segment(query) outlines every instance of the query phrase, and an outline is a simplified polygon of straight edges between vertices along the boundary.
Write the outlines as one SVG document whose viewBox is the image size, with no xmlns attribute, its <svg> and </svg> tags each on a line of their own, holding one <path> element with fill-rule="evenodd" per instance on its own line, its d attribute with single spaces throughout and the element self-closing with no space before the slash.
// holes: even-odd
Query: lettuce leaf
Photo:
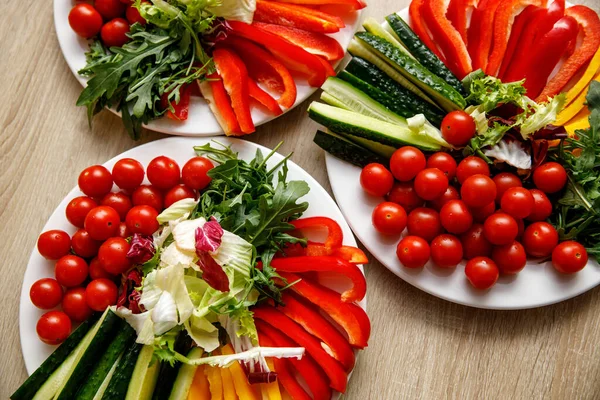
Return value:
<svg viewBox="0 0 600 400">
<path fill-rule="evenodd" d="M 158 215 L 157 220 L 160 224 L 163 224 L 170 221 L 174 221 L 180 219 L 180 218 L 189 216 L 197 204 L 196 200 L 190 198 L 186 198 L 178 201 L 174 203 L 169 207 L 161 212 L 163 213 Z"/>
<path fill-rule="evenodd" d="M 231 366 L 234 362 L 238 361 L 250 363 L 257 361 L 261 357 L 292 358 L 301 359 L 306 349 L 300 347 L 296 348 L 276 347 L 278 348 L 264 347 L 253 347 L 253 348 L 244 352 L 228 355 L 205 357 L 192 360 L 182 355 L 177 354 L 177 359 L 182 362 L 191 365 L 207 365 L 224 368 Z"/>
<path fill-rule="evenodd" d="M 234 20 L 244 22 L 248 24 L 252 23 L 255 10 L 256 10 L 256 0 L 221 0 L 219 5 L 208 7 L 207 10 L 213 13 L 216 17 L 221 17 L 227 20 Z"/>
<path fill-rule="evenodd" d="M 566 93 L 561 93 L 552 98 L 549 102 L 539 104 L 532 101 L 529 104 L 529 110 L 518 115 L 517 118 L 516 124 L 520 126 L 520 133 L 524 140 L 528 139 L 532 134 L 550 124 L 555 122 L 559 113 L 562 111 L 566 101 Z"/>
</svg>

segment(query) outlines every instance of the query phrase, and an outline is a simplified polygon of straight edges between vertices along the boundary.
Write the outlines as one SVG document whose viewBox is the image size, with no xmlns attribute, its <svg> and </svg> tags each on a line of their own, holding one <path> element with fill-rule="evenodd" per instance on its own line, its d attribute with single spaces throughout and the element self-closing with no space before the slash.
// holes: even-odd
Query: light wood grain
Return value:
<svg viewBox="0 0 600 400">
<path fill-rule="evenodd" d="M 370 346 L 361 354 L 347 393 L 347 399 L 600 399 L 600 290 L 594 290 L 564 303 L 535 310 L 508 312 L 478 310 L 446 302 L 419 291 L 395 276 L 374 259 L 367 268 L 369 312 L 373 326 Z M 0 5 L 0 86 L 3 92 L 0 119 L 0 302 L 0 398 L 7 398 L 27 376 L 20 351 L 18 309 L 23 272 L 37 237 L 50 213 L 75 184 L 79 171 L 89 165 L 102 162 L 132 147 L 165 136 L 147 131 L 140 143 L 130 140 L 121 125 L 119 118 L 105 111 L 95 119 L 93 129 L 88 128 L 85 112 L 74 105 L 81 88 L 63 60 L 54 31 L 51 1 L 17 1 L 1 0 Z M 317 126 L 306 115 L 308 101 L 284 116 L 258 129 L 249 140 L 271 147 L 285 139 L 281 152 L 294 151 L 293 160 L 310 173 L 329 191 L 323 152 L 311 142 Z M 364 15 L 379 18 L 406 5 L 408 0 L 372 0 Z M 599 0 L 587 0 L 587 4 L 598 10 Z"/>
</svg>

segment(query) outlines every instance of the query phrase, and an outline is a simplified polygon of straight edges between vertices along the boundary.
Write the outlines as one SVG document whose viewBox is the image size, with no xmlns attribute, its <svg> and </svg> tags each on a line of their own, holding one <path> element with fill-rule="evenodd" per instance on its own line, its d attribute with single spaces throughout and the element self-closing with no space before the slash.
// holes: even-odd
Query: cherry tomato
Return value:
<svg viewBox="0 0 600 400">
<path fill-rule="evenodd" d="M 534 205 L 532 211 L 526 219 L 533 222 L 546 220 L 552 213 L 552 204 L 548 198 L 541 190 L 535 189 L 531 189 L 530 192 L 533 197 L 534 201 Z"/>
<path fill-rule="evenodd" d="M 104 206 L 98 206 L 89 212 L 85 219 L 84 226 L 86 231 L 89 232 L 90 237 L 95 240 L 105 240 L 116 235 L 118 231 L 120 219 L 118 213 L 112 207 Z"/>
<path fill-rule="evenodd" d="M 441 234 L 433 239 L 430 246 L 431 250 L 431 257 L 433 261 L 438 267 L 445 268 L 452 268 L 459 264 L 463 258 L 463 249 L 462 244 L 456 236 L 448 234 Z"/>
<path fill-rule="evenodd" d="M 511 275 L 520 272 L 526 265 L 527 259 L 524 247 L 517 241 L 512 241 L 514 242 L 501 246 L 495 247 L 492 252 L 492 260 L 495 262 L 501 273 Z"/>
<path fill-rule="evenodd" d="M 552 264 L 557 271 L 565 274 L 569 274 L 577 272 L 583 269 L 586 265 L 588 261 L 588 255 L 586 250 L 580 243 L 573 241 L 565 241 L 556 246 L 552 253 Z"/>
<path fill-rule="evenodd" d="M 85 321 L 92 315 L 93 311 L 86 303 L 85 294 L 86 289 L 82 287 L 78 287 L 76 288 L 72 288 L 66 291 L 62 301 L 62 309 L 72 321 L 80 322 Z"/>
<path fill-rule="evenodd" d="M 159 224 L 156 219 L 158 216 L 158 212 L 152 207 L 146 205 L 136 206 L 131 209 L 127 215 L 126 220 L 127 229 L 132 233 L 139 233 L 145 235 L 151 235 L 159 228 Z"/>
<path fill-rule="evenodd" d="M 426 167 L 426 158 L 422 151 L 412 146 L 404 146 L 395 151 L 392 155 L 390 161 L 390 170 L 395 178 L 400 181 L 410 181 L 421 171 Z"/>
<path fill-rule="evenodd" d="M 132 202 L 130 198 L 123 192 L 111 192 L 104 196 L 101 202 L 102 205 L 111 207 L 117 212 L 119 216 L 121 221 L 124 221 L 128 211 L 133 207 Z"/>
<path fill-rule="evenodd" d="M 442 121 L 441 127 L 440 129 L 445 140 L 450 144 L 457 147 L 464 147 L 476 133 L 476 126 L 472 117 L 467 113 L 461 110 L 453 111 L 447 114 Z"/>
<path fill-rule="evenodd" d="M 142 25 L 146 25 L 146 20 L 141 16 L 139 10 L 135 7 L 131 5 L 127 7 L 126 12 L 126 18 L 129 23 L 133 25 L 134 23 L 138 23 Z"/>
<path fill-rule="evenodd" d="M 113 275 L 118 275 L 127 271 L 131 266 L 131 260 L 126 256 L 131 246 L 126 239 L 119 237 L 114 237 L 106 240 L 99 249 L 98 256 L 99 263 L 106 272 Z"/>
<path fill-rule="evenodd" d="M 474 224 L 471 228 L 461 235 L 460 237 L 464 252 L 464 258 L 468 260 L 477 257 L 484 256 L 489 257 L 492 253 L 492 245 L 485 237 L 482 224 Z"/>
<path fill-rule="evenodd" d="M 77 35 L 87 39 L 94 37 L 100 32 L 103 22 L 102 17 L 100 14 L 91 4 L 81 3 L 74 6 L 69 13 L 68 17 L 69 25 Z"/>
<path fill-rule="evenodd" d="M 493 180 L 496 185 L 497 193 L 496 202 L 500 203 L 503 195 L 509 188 L 518 187 L 522 187 L 522 181 L 515 175 L 511 173 L 502 172 L 494 176 Z"/>
<path fill-rule="evenodd" d="M 515 219 L 511 216 L 505 213 L 499 212 L 492 215 L 485 220 L 484 225 L 484 233 L 489 242 L 495 245 L 503 245 L 508 244 L 514 241 L 518 234 L 518 225 Z"/>
<path fill-rule="evenodd" d="M 426 200 L 432 200 L 437 198 L 444 194 L 448 187 L 449 186 L 448 179 L 442 171 L 436 168 L 426 168 L 418 173 L 414 181 L 415 190 L 418 196 Z"/>
<path fill-rule="evenodd" d="M 469 176 L 464 181 L 461 188 L 461 199 L 470 207 L 483 207 L 494 201 L 496 197 L 496 185 L 492 179 L 485 175 L 479 174 Z"/>
<path fill-rule="evenodd" d="M 111 19 L 123 16 L 125 12 L 126 6 L 118 0 L 95 0 L 94 3 L 95 7 L 105 20 L 111 20 Z"/>
<path fill-rule="evenodd" d="M 372 214 L 372 223 L 375 229 L 380 233 L 384 235 L 398 235 L 402 233 L 406 227 L 407 221 L 407 216 L 403 207 L 395 203 L 389 202 L 384 202 L 376 206 Z"/>
<path fill-rule="evenodd" d="M 70 201 L 66 208 L 66 216 L 69 222 L 73 225 L 79 228 L 83 228 L 85 219 L 89 212 L 94 208 L 98 206 L 97 202 L 91 198 L 86 196 L 77 197 Z"/>
<path fill-rule="evenodd" d="M 116 304 L 117 300 L 118 290 L 116 285 L 112 280 L 100 278 L 92 280 L 86 287 L 85 297 L 87 305 L 94 311 L 103 311 L 110 306 Z"/>
<path fill-rule="evenodd" d="M 479 174 L 484 175 L 490 177 L 490 172 L 488 164 L 482 159 L 478 157 L 474 156 L 470 156 L 465 158 L 458 164 L 456 172 L 456 176 L 458 180 L 461 184 L 469 177 L 473 175 Z"/>
<path fill-rule="evenodd" d="M 381 164 L 377 163 L 370 163 L 363 168 L 360 175 L 360 182 L 361 186 L 365 192 L 373 196 L 381 197 L 386 195 L 391 190 L 394 183 L 394 178 L 391 172 Z"/>
<path fill-rule="evenodd" d="M 144 168 L 140 162 L 131 158 L 124 158 L 116 162 L 112 170 L 112 175 L 116 185 L 123 190 L 132 191 L 141 185 L 145 175 Z"/>
<path fill-rule="evenodd" d="M 95 279 L 103 278 L 110 279 L 114 279 L 114 276 L 105 271 L 100 262 L 97 256 L 90 261 L 89 268 L 89 275 L 92 280 Z"/>
<path fill-rule="evenodd" d="M 102 26 L 101 33 L 101 37 L 104 44 L 108 47 L 121 47 L 130 40 L 127 34 L 130 28 L 128 23 L 125 19 L 121 18 L 115 18 L 106 23 Z"/>
<path fill-rule="evenodd" d="M 55 266 L 55 275 L 56 279 L 62 286 L 69 287 L 73 287 L 81 285 L 86 279 L 88 275 L 88 265 L 84 259 L 80 257 L 72 255 L 67 255 L 58 260 Z"/>
<path fill-rule="evenodd" d="M 495 284 L 499 276 L 499 270 L 494 261 L 486 257 L 475 257 L 467 262 L 465 269 L 465 273 L 471 285 L 477 289 L 483 290 L 488 289 Z"/>
<path fill-rule="evenodd" d="M 434 209 L 439 212 L 443 206 L 447 203 L 452 200 L 460 200 L 460 195 L 457 189 L 453 186 L 449 186 L 446 190 L 442 195 L 437 198 L 432 200 L 428 203 L 430 207 Z"/>
<path fill-rule="evenodd" d="M 441 234 L 443 230 L 438 212 L 432 209 L 421 207 L 423 208 L 418 208 L 410 212 L 407 219 L 407 226 L 409 235 L 421 237 L 428 242 L 432 241 L 435 237 Z"/>
<path fill-rule="evenodd" d="M 72 242 L 72 247 L 75 254 L 83 258 L 88 258 L 95 257 L 102 242 L 95 240 L 91 238 L 88 232 L 84 229 L 80 229 L 73 235 Z"/>
<path fill-rule="evenodd" d="M 447 177 L 449 181 L 453 179 L 456 174 L 457 164 L 455 160 L 452 156 L 447 153 L 443 152 L 438 152 L 433 154 L 428 158 L 426 166 L 428 168 L 437 168 L 441 170 Z"/>
<path fill-rule="evenodd" d="M 149 164 L 147 168 L 147 175 L 150 182 L 159 189 L 163 190 L 167 190 L 177 185 L 180 181 L 180 169 L 176 161 L 165 156 L 160 156 L 153 159 Z"/>
<path fill-rule="evenodd" d="M 401 205 L 405 210 L 405 211 L 409 212 L 418 207 L 424 205 L 424 200 L 417 195 L 412 182 L 396 182 L 390 191 L 387 196 L 387 200 L 394 203 Z"/>
<path fill-rule="evenodd" d="M 88 196 L 100 198 L 107 194 L 112 188 L 113 184 L 112 175 L 104 166 L 98 165 L 93 165 L 83 170 L 80 174 L 78 180 L 78 184 L 82 192 Z"/>
<path fill-rule="evenodd" d="M 57 345 L 63 342 L 69 335 L 71 331 L 71 322 L 68 316 L 64 312 L 56 311 L 49 311 L 41 316 L 36 325 L 36 331 L 40 340 L 49 345 Z"/>
<path fill-rule="evenodd" d="M 523 237 L 525 229 L 525 225 L 523 219 L 516 219 L 516 221 L 518 225 L 518 231 L 517 240 L 519 240 Z"/>
<path fill-rule="evenodd" d="M 530 215 L 534 206 L 534 199 L 529 190 L 521 187 L 513 187 L 506 190 L 501 200 L 501 207 L 503 211 L 517 219 L 522 219 Z"/>
<path fill-rule="evenodd" d="M 195 190 L 202 190 L 210 184 L 211 179 L 208 175 L 208 171 L 215 167 L 212 161 L 207 158 L 198 156 L 192 158 L 186 162 L 182 169 L 182 180 L 185 185 Z"/>
<path fill-rule="evenodd" d="M 30 300 L 37 308 L 44 309 L 51 309 L 57 306 L 61 302 L 63 295 L 63 289 L 57 280 L 50 278 L 42 278 L 33 283 L 30 289 Z"/>
<path fill-rule="evenodd" d="M 430 257 L 430 248 L 428 243 L 422 238 L 414 236 L 406 236 L 398 244 L 396 252 L 398 258 L 402 265 L 407 268 L 421 268 L 427 263 Z"/>
<path fill-rule="evenodd" d="M 132 202 L 134 206 L 147 205 L 153 208 L 160 213 L 164 208 L 164 197 L 162 193 L 159 189 L 152 185 L 141 185 L 133 192 L 132 197 Z"/>
<path fill-rule="evenodd" d="M 71 246 L 71 239 L 67 233 L 61 230 L 50 230 L 42 233 L 37 240 L 37 247 L 40 255 L 49 260 L 56 260 L 69 253 Z"/>
<path fill-rule="evenodd" d="M 533 180 L 536 187 L 546 193 L 555 193 L 563 189 L 567 181 L 567 174 L 564 168 L 559 163 L 553 162 L 547 162 L 535 169 L 533 175 Z"/>
<path fill-rule="evenodd" d="M 183 184 L 178 184 L 167 192 L 165 196 L 164 207 L 167 208 L 177 201 L 187 198 L 195 199 L 196 195 L 194 191 L 185 185 Z"/>
<path fill-rule="evenodd" d="M 127 227 L 127 224 L 124 222 L 120 222 L 119 225 L 118 236 L 126 239 L 133 235 L 132 234 Z"/>
<path fill-rule="evenodd" d="M 527 254 L 533 257 L 546 257 L 550 256 L 557 245 L 558 245 L 559 237 L 557 230 L 550 224 L 545 222 L 534 222 L 526 228 L 522 238 L 522 241 Z"/>
<path fill-rule="evenodd" d="M 473 217 L 466 204 L 461 200 L 451 200 L 443 206 L 440 212 L 440 218 L 442 226 L 449 232 L 455 234 L 460 234 L 465 232 L 473 225 Z"/>
<path fill-rule="evenodd" d="M 475 222 L 482 223 L 491 215 L 496 211 L 495 201 L 493 201 L 486 205 L 487 206 L 473 208 L 472 206 L 470 209 L 471 213 Z"/>
</svg>

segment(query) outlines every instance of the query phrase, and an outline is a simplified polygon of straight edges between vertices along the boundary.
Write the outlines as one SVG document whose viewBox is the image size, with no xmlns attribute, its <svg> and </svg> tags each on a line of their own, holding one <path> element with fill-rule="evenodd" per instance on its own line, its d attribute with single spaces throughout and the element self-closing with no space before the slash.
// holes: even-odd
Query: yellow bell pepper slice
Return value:
<svg viewBox="0 0 600 400">
<path fill-rule="evenodd" d="M 200 365 L 197 369 L 191 386 L 188 395 L 187 400 L 211 400 L 211 393 L 209 387 L 209 383 L 205 373 L 206 365 Z"/>
<path fill-rule="evenodd" d="M 221 375 L 223 387 L 224 400 L 238 400 L 238 397 L 236 393 L 231 373 L 229 368 L 220 368 Z"/>
<path fill-rule="evenodd" d="M 281 392 L 280 391 L 278 382 L 275 381 L 270 383 L 263 383 L 260 385 L 263 399 L 272 400 L 282 400 Z M 267 359 L 267 365 L 271 371 L 275 371 L 274 364 L 271 359 Z"/>
<path fill-rule="evenodd" d="M 568 105 L 577 98 L 584 89 L 589 86 L 589 84 L 593 78 L 598 72 L 600 68 L 600 49 L 598 49 L 588 65 L 584 73 L 577 83 L 567 92 L 566 97 L 566 105 Z"/>
<path fill-rule="evenodd" d="M 567 123 L 563 126 L 569 135 L 571 137 L 575 136 L 575 131 L 580 130 L 586 129 L 590 127 L 589 121 L 589 117 L 590 113 L 587 107 L 582 110 L 572 119 Z"/>
<path fill-rule="evenodd" d="M 582 109 L 587 108 L 585 104 L 586 102 L 586 98 L 589 87 L 584 90 L 565 108 L 561 111 L 554 125 L 562 126 L 569 122 L 572 118 L 576 116 Z M 600 72 L 594 76 L 594 81 L 600 81 Z"/>
<path fill-rule="evenodd" d="M 209 383 L 209 387 L 211 395 L 211 400 L 223 400 L 223 387 L 220 369 L 222 368 L 216 367 L 208 367 L 204 370 Z"/>
<path fill-rule="evenodd" d="M 256 394 L 248 381 L 244 372 L 239 362 L 235 362 L 228 368 L 231 374 L 235 390 L 240 400 L 261 400 L 257 394 Z M 234 354 L 233 349 L 229 343 L 222 348 L 222 355 L 229 355 Z"/>
</svg>

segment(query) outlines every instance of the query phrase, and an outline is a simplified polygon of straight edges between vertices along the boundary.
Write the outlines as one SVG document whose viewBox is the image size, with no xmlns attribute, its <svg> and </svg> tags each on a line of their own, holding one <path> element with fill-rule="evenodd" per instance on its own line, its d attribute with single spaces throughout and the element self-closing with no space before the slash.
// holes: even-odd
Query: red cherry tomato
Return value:
<svg viewBox="0 0 600 400">
<path fill-rule="evenodd" d="M 532 211 L 526 219 L 533 222 L 542 221 L 546 220 L 552 213 L 552 204 L 548 198 L 541 190 L 537 189 L 531 189 L 530 192 L 533 197 L 534 201 L 534 205 Z"/>
<path fill-rule="evenodd" d="M 521 187 L 513 187 L 506 190 L 501 200 L 501 207 L 503 211 L 517 219 L 522 219 L 530 215 L 534 206 L 534 199 L 529 190 Z"/>
<path fill-rule="evenodd" d="M 522 242 L 527 254 L 533 257 L 537 257 L 541 258 L 550 256 L 557 245 L 558 245 L 559 237 L 557 230 L 550 224 L 545 222 L 534 222 L 526 228 L 522 238 Z"/>
<path fill-rule="evenodd" d="M 421 150 L 411 146 L 404 146 L 395 151 L 392 155 L 390 161 L 390 170 L 395 178 L 400 181 L 410 181 L 421 171 L 425 168 L 426 164 L 425 156 Z"/>
<path fill-rule="evenodd" d="M 88 232 L 84 229 L 80 229 L 73 235 L 72 242 L 72 247 L 75 254 L 83 258 L 91 258 L 96 256 L 101 243 L 102 242 L 92 239 Z"/>
<path fill-rule="evenodd" d="M 483 207 L 474 208 L 472 207 L 470 208 L 473 218 L 474 222 L 482 223 L 491 215 L 496 211 L 495 200 Z"/>
<path fill-rule="evenodd" d="M 113 237 L 105 241 L 100 248 L 98 254 L 98 260 L 103 269 L 110 274 L 114 275 L 118 275 L 127 271 L 131 266 L 131 260 L 126 256 L 131 246 L 126 239 L 119 237 Z"/>
<path fill-rule="evenodd" d="M 177 185 L 180 181 L 181 175 L 179 166 L 176 161 L 165 156 L 160 156 L 153 159 L 149 164 L 147 168 L 147 175 L 150 182 L 159 189 L 163 190 L 167 190 Z"/>
<path fill-rule="evenodd" d="M 134 206 L 147 205 L 153 208 L 160 213 L 164 208 L 164 197 L 162 193 L 159 189 L 152 185 L 141 185 L 133 192 L 132 197 L 132 202 Z"/>
<path fill-rule="evenodd" d="M 78 287 L 67 290 L 62 301 L 62 309 L 72 321 L 80 322 L 85 321 L 92 315 L 93 311 L 86 303 L 85 294 L 86 289 L 82 287 Z"/>
<path fill-rule="evenodd" d="M 361 186 L 365 192 L 373 196 L 381 197 L 386 195 L 391 190 L 394 183 L 394 178 L 391 172 L 381 164 L 377 163 L 372 163 L 365 166 L 362 170 L 360 176 L 360 182 Z"/>
<path fill-rule="evenodd" d="M 466 204 L 461 200 L 451 200 L 443 206 L 440 212 L 440 218 L 442 226 L 449 232 L 455 234 L 460 234 L 465 232 L 473 225 L 473 218 Z"/>
<path fill-rule="evenodd" d="M 440 170 L 436 168 L 426 168 L 418 173 L 414 181 L 415 190 L 418 196 L 426 200 L 433 200 L 443 195 L 449 185 L 447 176 Z"/>
<path fill-rule="evenodd" d="M 384 235 L 398 235 L 402 233 L 406 227 L 407 221 L 407 216 L 403 207 L 395 203 L 389 202 L 384 202 L 376 206 L 372 214 L 372 222 L 375 229 L 380 233 Z"/>
<path fill-rule="evenodd" d="M 405 211 L 409 212 L 418 207 L 424 205 L 424 200 L 417 195 L 412 182 L 396 182 L 390 191 L 387 196 L 387 200 L 394 203 L 401 205 L 405 210 Z"/>
<path fill-rule="evenodd" d="M 51 309 L 57 306 L 61 302 L 63 295 L 63 291 L 61 286 L 57 280 L 50 278 L 43 278 L 33 283 L 30 289 L 30 300 L 37 308 L 44 309 Z"/>
<path fill-rule="evenodd" d="M 525 229 L 525 225 L 523 219 L 516 219 L 516 221 L 518 225 L 518 231 L 517 240 L 520 240 L 523 236 Z"/>
<path fill-rule="evenodd" d="M 441 234 L 443 230 L 438 212 L 432 209 L 421 207 L 423 208 L 418 208 L 410 212 L 407 219 L 407 226 L 409 235 L 421 237 L 428 242 L 432 241 L 435 237 Z"/>
<path fill-rule="evenodd" d="M 421 268 L 427 263 L 430 258 L 430 248 L 428 243 L 422 238 L 414 236 L 406 236 L 398 244 L 396 252 L 398 258 L 402 265 L 407 268 Z"/>
<path fill-rule="evenodd" d="M 127 215 L 126 220 L 127 229 L 132 233 L 139 233 L 145 235 L 151 235 L 159 228 L 159 224 L 156 219 L 158 216 L 158 212 L 152 207 L 146 205 L 136 206 L 131 209 Z"/>
<path fill-rule="evenodd" d="M 182 180 L 185 185 L 195 190 L 203 190 L 210 184 L 211 180 L 207 173 L 215 166 L 210 159 L 203 157 L 194 157 L 188 160 L 182 169 Z"/>
<path fill-rule="evenodd" d="M 484 223 L 484 233 L 489 242 L 495 245 L 503 245 L 511 243 L 515 240 L 518 234 L 518 225 L 515 219 L 506 213 L 499 212 L 488 217 Z"/>
<path fill-rule="evenodd" d="M 77 35 L 87 39 L 94 37 L 100 32 L 103 22 L 102 17 L 100 14 L 91 4 L 81 3 L 74 6 L 69 13 L 68 17 L 69 25 Z"/>
<path fill-rule="evenodd" d="M 85 297 L 87 305 L 94 311 L 103 311 L 110 306 L 116 304 L 117 300 L 118 290 L 116 285 L 112 280 L 100 278 L 102 279 L 93 279 L 86 287 Z"/>
<path fill-rule="evenodd" d="M 102 205 L 111 207 L 118 213 L 121 221 L 124 221 L 128 211 L 133 207 L 132 202 L 130 198 L 123 192 L 111 192 L 104 196 L 101 202 Z"/>
<path fill-rule="evenodd" d="M 573 241 L 565 241 L 556 246 L 552 253 L 552 263 L 555 269 L 560 272 L 565 274 L 569 274 L 577 272 L 583 269 L 587 265 L 588 259 L 588 255 L 586 250 L 580 243 Z"/>
<path fill-rule="evenodd" d="M 495 284 L 499 276 L 499 270 L 494 261 L 486 257 L 475 257 L 467 262 L 465 269 L 465 273 L 471 285 L 477 289 L 483 290 L 488 289 Z"/>
<path fill-rule="evenodd" d="M 438 267 L 445 268 L 452 268 L 459 264 L 463 258 L 463 249 L 462 244 L 456 236 L 448 234 L 443 234 L 434 238 L 430 245 L 431 251 L 431 258 Z"/>
<path fill-rule="evenodd" d="M 85 196 L 77 197 L 70 201 L 66 208 L 66 216 L 69 222 L 73 225 L 79 228 L 83 228 L 85 219 L 88 213 L 94 208 L 98 206 L 97 202 L 89 197 Z"/>
<path fill-rule="evenodd" d="M 69 287 L 73 287 L 81 285 L 86 279 L 88 275 L 88 265 L 84 259 L 80 257 L 72 255 L 67 255 L 58 260 L 55 266 L 55 275 L 56 279 L 62 286 Z"/>
<path fill-rule="evenodd" d="M 40 340 L 49 345 L 57 345 L 63 342 L 69 335 L 71 331 L 71 322 L 68 316 L 64 312 L 56 311 L 49 311 L 41 316 L 36 325 L 36 331 Z"/>
<path fill-rule="evenodd" d="M 461 199 L 470 207 L 483 207 L 494 201 L 496 197 L 496 185 L 492 179 L 485 175 L 479 174 L 475 174 L 464 180 L 461 189 Z"/>
<path fill-rule="evenodd" d="M 165 196 L 164 207 L 167 208 L 177 201 L 187 198 L 195 199 L 196 195 L 194 191 L 190 188 L 183 184 L 178 184 L 167 192 Z"/>
<path fill-rule="evenodd" d="M 485 237 L 482 224 L 474 224 L 472 227 L 460 236 L 461 241 L 464 253 L 464 258 L 468 260 L 477 257 L 484 256 L 489 257 L 492 253 L 492 245 Z"/>
<path fill-rule="evenodd" d="M 127 224 L 124 222 L 120 222 L 119 225 L 118 236 L 126 239 L 133 235 L 132 234 L 127 227 Z"/>
<path fill-rule="evenodd" d="M 134 23 L 138 23 L 142 25 L 146 25 L 146 20 L 141 16 L 139 11 L 135 6 L 131 5 L 127 7 L 126 12 L 126 18 L 129 23 L 133 25 Z"/>
<path fill-rule="evenodd" d="M 460 195 L 457 189 L 453 186 L 449 186 L 443 194 L 439 197 L 430 201 L 429 206 L 439 212 L 443 206 L 447 203 L 452 200 L 460 200 Z"/>
<path fill-rule="evenodd" d="M 114 276 L 105 271 L 97 257 L 95 257 L 90 261 L 89 268 L 89 275 L 92 280 L 95 279 L 105 278 L 108 279 L 114 279 Z"/>
<path fill-rule="evenodd" d="M 512 241 L 514 242 L 501 246 L 495 247 L 492 252 L 492 260 L 495 262 L 501 273 L 511 275 L 520 272 L 526 265 L 527 259 L 524 247 L 517 241 Z"/>
<path fill-rule="evenodd" d="M 478 157 L 474 156 L 469 156 L 464 159 L 458 164 L 456 172 L 456 176 L 458 180 L 461 184 L 469 177 L 473 175 L 479 174 L 487 176 L 490 176 L 490 172 L 488 164 L 482 159 Z"/>
<path fill-rule="evenodd" d="M 116 235 L 118 231 L 120 219 L 118 213 L 112 207 L 104 206 L 98 206 L 89 212 L 85 219 L 84 225 L 85 229 L 93 240 L 105 240 Z"/>
<path fill-rule="evenodd" d="M 457 147 L 464 147 L 476 133 L 476 126 L 472 117 L 467 113 L 461 110 L 456 111 L 453 111 L 447 114 L 442 121 L 441 130 L 444 139 L 450 144 Z"/>
<path fill-rule="evenodd" d="M 120 17 L 124 15 L 126 7 L 123 3 L 118 0 L 95 0 L 94 5 L 97 10 L 102 16 L 106 20 L 110 20 L 114 18 Z"/>
<path fill-rule="evenodd" d="M 140 162 L 131 158 L 125 158 L 116 162 L 112 170 L 112 175 L 116 185 L 123 190 L 132 191 L 141 185 L 145 175 L 144 168 Z"/>
<path fill-rule="evenodd" d="M 104 166 L 98 165 L 93 165 L 83 170 L 80 174 L 78 180 L 78 184 L 82 192 L 88 196 L 100 198 L 107 194 L 112 188 L 113 184 L 112 175 Z"/>
<path fill-rule="evenodd" d="M 567 174 L 564 168 L 559 164 L 555 162 L 547 162 L 535 169 L 533 175 L 533 180 L 536 187 L 546 193 L 555 193 L 563 189 L 567 181 Z"/>
<path fill-rule="evenodd" d="M 443 172 L 447 176 L 448 180 L 452 180 L 456 174 L 457 164 L 454 158 L 447 153 L 443 152 L 438 152 L 431 155 L 428 159 L 426 164 L 427 168 L 437 168 Z"/>
<path fill-rule="evenodd" d="M 130 28 L 128 23 L 125 19 L 121 18 L 115 18 L 104 24 L 101 30 L 101 37 L 104 44 L 108 47 L 121 47 L 130 40 L 127 34 Z"/>
<path fill-rule="evenodd" d="M 496 185 L 497 193 L 496 202 L 500 203 L 503 195 L 509 188 L 518 187 L 522 187 L 522 181 L 515 175 L 511 173 L 502 172 L 494 176 L 493 180 Z"/>
<path fill-rule="evenodd" d="M 67 233 L 61 230 L 50 230 L 43 233 L 38 237 L 37 246 L 40 255 L 49 260 L 56 260 L 69 253 L 71 246 L 71 239 Z"/>
</svg>

